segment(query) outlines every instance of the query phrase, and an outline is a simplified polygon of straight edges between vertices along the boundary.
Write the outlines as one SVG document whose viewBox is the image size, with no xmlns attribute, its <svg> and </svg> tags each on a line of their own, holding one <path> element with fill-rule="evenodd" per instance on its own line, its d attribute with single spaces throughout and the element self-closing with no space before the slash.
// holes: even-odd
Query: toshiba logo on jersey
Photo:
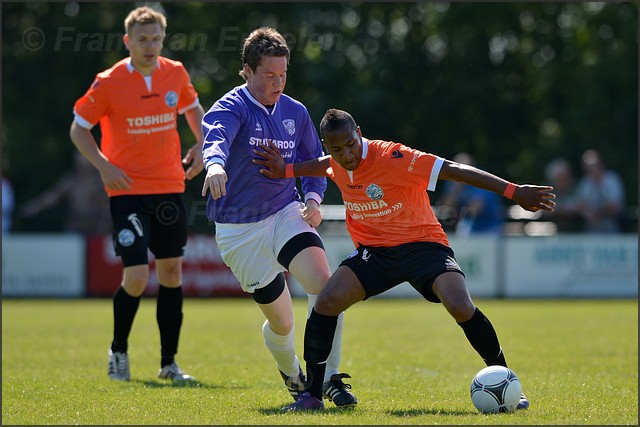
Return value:
<svg viewBox="0 0 640 427">
<path fill-rule="evenodd" d="M 130 127 L 137 126 L 148 126 L 167 123 L 175 121 L 175 112 L 170 112 L 172 113 L 167 113 L 147 116 L 130 118 L 126 119 Z"/>
<path fill-rule="evenodd" d="M 383 200 L 376 200 L 378 201 L 366 202 L 362 203 L 352 202 L 346 202 L 344 203 L 347 210 L 354 211 L 367 211 L 381 209 L 386 207 L 389 205 Z"/>
</svg>

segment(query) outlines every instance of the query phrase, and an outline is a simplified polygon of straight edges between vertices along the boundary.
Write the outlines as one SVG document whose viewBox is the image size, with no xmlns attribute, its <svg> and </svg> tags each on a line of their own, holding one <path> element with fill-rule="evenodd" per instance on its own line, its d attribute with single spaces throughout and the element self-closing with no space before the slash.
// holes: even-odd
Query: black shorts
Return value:
<svg viewBox="0 0 640 427">
<path fill-rule="evenodd" d="M 187 240 L 187 216 L 183 195 L 179 193 L 173 194 L 135 195 L 116 196 L 110 197 L 110 206 L 112 219 L 114 227 L 113 240 L 116 255 L 120 256 L 125 267 L 135 265 L 148 264 L 148 248 L 159 259 L 183 256 Z"/>
<path fill-rule="evenodd" d="M 430 242 L 412 242 L 393 247 L 368 247 L 360 245 L 351 255 L 340 264 L 350 268 L 358 278 L 366 293 L 366 299 L 384 292 L 406 281 L 430 302 L 439 303 L 439 298 L 433 293 L 432 284 L 439 275 L 448 271 L 454 271 L 464 275 L 457 263 L 452 249 L 442 244 Z"/>
</svg>

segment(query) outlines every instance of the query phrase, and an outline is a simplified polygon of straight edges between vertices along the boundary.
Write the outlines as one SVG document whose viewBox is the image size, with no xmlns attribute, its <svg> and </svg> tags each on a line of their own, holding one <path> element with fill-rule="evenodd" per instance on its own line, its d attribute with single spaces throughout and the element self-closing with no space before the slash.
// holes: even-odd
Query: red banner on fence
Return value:
<svg viewBox="0 0 640 427">
<path fill-rule="evenodd" d="M 231 271 L 222 261 L 214 236 L 190 235 L 185 250 L 183 261 L 183 296 L 196 296 L 207 297 L 211 296 L 224 297 L 229 296 L 236 297 L 249 295 L 242 291 L 239 283 Z M 93 297 L 104 296 L 112 296 L 120 285 L 122 278 L 122 267 L 120 258 L 115 256 L 111 235 L 89 237 L 87 245 L 87 296 Z M 143 295 L 150 296 L 157 296 L 158 284 L 155 269 L 155 259 L 149 252 L 150 268 L 149 282 Z"/>
</svg>

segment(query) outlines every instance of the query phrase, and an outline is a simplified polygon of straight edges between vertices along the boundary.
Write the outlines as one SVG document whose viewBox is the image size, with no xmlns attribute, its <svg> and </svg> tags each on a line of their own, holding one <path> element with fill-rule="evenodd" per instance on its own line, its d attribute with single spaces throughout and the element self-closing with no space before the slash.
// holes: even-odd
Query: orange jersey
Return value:
<svg viewBox="0 0 640 427">
<path fill-rule="evenodd" d="M 181 62 L 159 57 L 157 67 L 147 79 L 131 66 L 127 57 L 110 68 L 98 74 L 90 88 L 75 104 L 74 111 L 78 124 L 89 129 L 99 122 L 102 136 L 100 144 L 101 150 L 112 163 L 125 171 L 133 180 L 130 190 L 113 190 L 105 188 L 109 196 L 172 193 L 183 193 L 185 188 L 185 173 L 181 160 L 181 148 L 177 127 L 177 115 L 199 105 L 198 97 L 187 72 Z"/>
<path fill-rule="evenodd" d="M 427 190 L 434 191 L 439 172 L 444 160 L 440 157 L 413 149 L 398 143 L 378 140 L 368 140 L 362 138 L 363 150 L 361 163 L 354 171 L 347 171 L 331 158 L 331 167 L 326 171 L 340 189 L 346 209 L 346 226 L 356 248 L 359 243 L 367 246 L 390 247 L 410 242 L 436 242 L 449 246 L 447 236 L 431 208 Z"/>
</svg>

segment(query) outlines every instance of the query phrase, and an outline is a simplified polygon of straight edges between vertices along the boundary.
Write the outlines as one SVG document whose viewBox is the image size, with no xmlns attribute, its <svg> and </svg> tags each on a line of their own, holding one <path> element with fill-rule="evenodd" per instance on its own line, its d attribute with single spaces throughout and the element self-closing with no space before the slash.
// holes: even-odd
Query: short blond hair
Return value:
<svg viewBox="0 0 640 427">
<path fill-rule="evenodd" d="M 139 7 L 131 11 L 125 19 L 124 24 L 125 30 L 127 34 L 130 34 L 133 27 L 137 24 L 159 24 L 163 32 L 166 30 L 166 17 L 161 13 L 147 6 Z"/>
</svg>

